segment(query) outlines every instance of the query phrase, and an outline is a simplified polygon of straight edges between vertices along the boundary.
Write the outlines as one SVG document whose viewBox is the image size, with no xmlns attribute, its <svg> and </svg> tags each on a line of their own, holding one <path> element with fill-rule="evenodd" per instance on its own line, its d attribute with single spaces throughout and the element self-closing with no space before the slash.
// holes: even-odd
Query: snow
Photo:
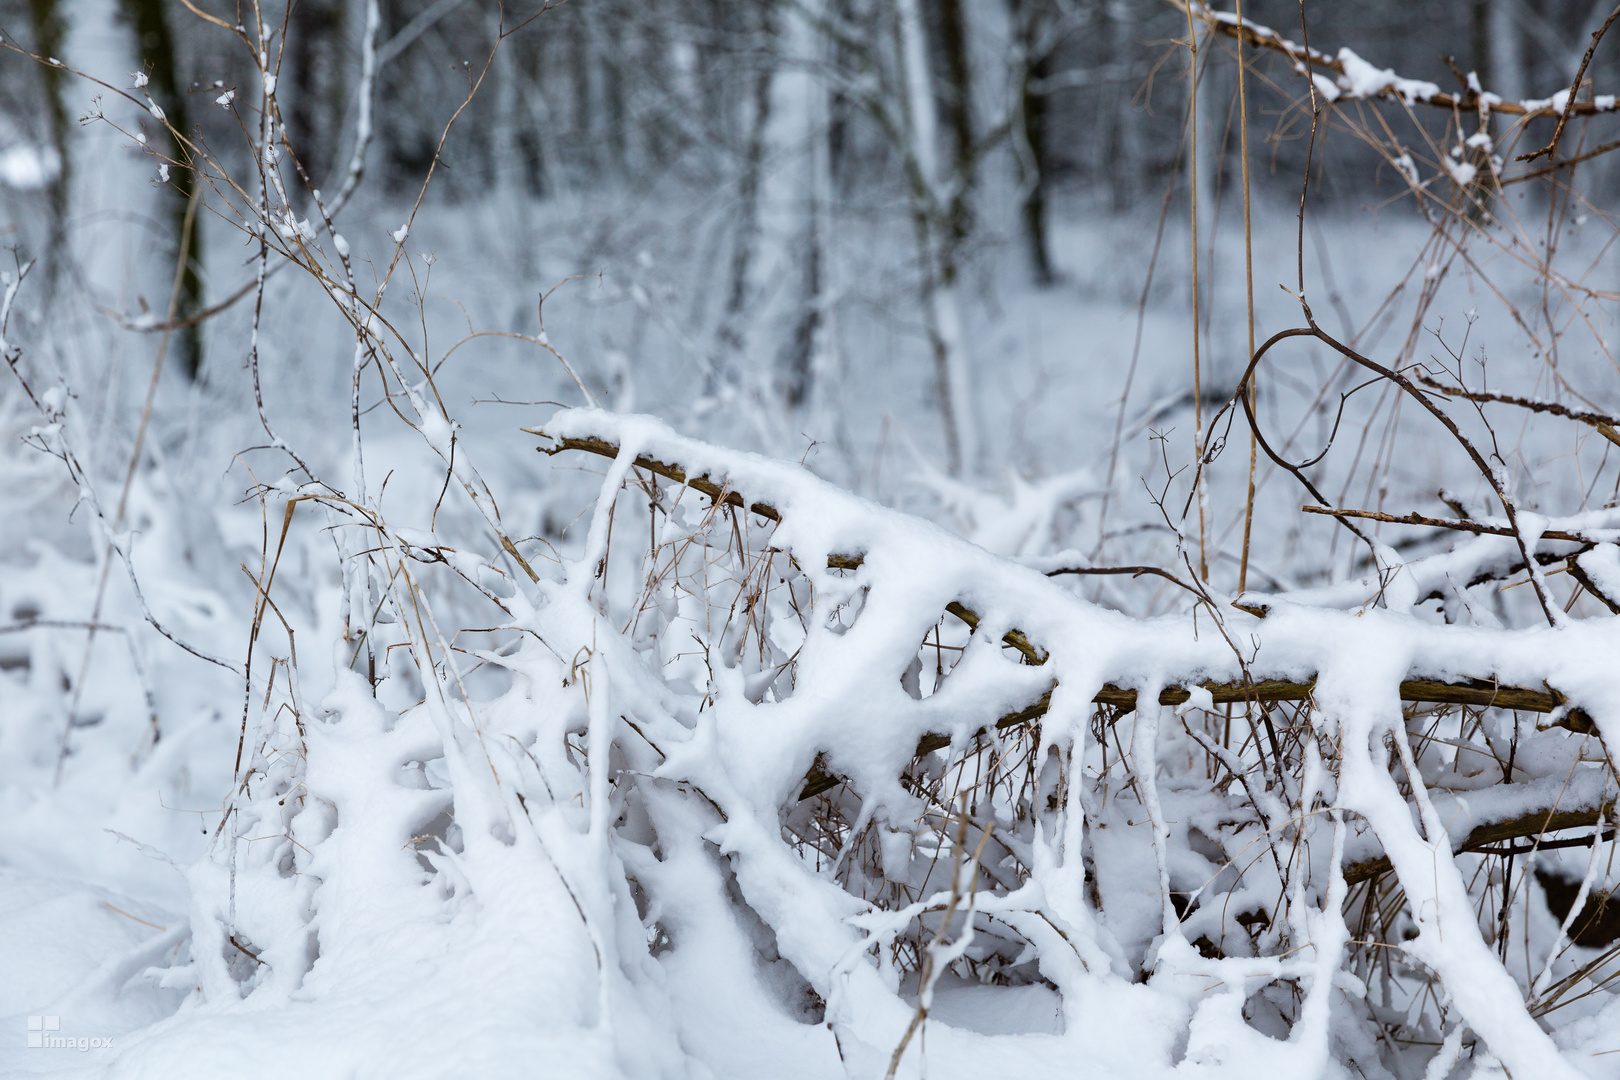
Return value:
<svg viewBox="0 0 1620 1080">
<path fill-rule="evenodd" d="M 1446 159 L 1442 162 L 1447 172 L 1459 187 L 1466 187 L 1472 182 L 1477 174 L 1477 168 L 1471 163 Z"/>
<path fill-rule="evenodd" d="M 1391 90 L 1409 105 L 1435 97 L 1440 93 L 1439 86 L 1430 82 L 1402 78 L 1390 69 L 1380 69 L 1364 60 L 1351 49 L 1344 47 L 1339 50 L 1337 57 L 1343 71 L 1338 81 L 1340 88 L 1353 97 L 1370 98 Z"/>
<path fill-rule="evenodd" d="M 35 190 L 45 187 L 54 181 L 61 171 L 60 157 L 53 148 L 17 144 L 0 151 L 0 184 L 19 190 Z"/>
</svg>

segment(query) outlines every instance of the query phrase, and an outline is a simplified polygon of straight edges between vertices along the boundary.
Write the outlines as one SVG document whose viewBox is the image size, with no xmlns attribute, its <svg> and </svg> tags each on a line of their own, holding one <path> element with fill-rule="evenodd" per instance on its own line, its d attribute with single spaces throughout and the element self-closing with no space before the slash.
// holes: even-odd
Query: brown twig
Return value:
<svg viewBox="0 0 1620 1080">
<path fill-rule="evenodd" d="M 1504 186 L 1534 179 L 1553 173 L 1560 169 L 1581 163 L 1620 148 L 1620 141 L 1611 141 L 1579 154 L 1500 181 Z"/>
<path fill-rule="evenodd" d="M 1552 138 L 1546 146 L 1536 151 L 1518 156 L 1515 160 L 1529 162 L 1544 156 L 1551 156 L 1555 153 L 1560 138 L 1576 104 L 1576 98 L 1588 67 L 1600 42 L 1620 14 L 1619 4 L 1593 34 L 1570 88 Z"/>
<path fill-rule="evenodd" d="M 1247 351 L 1251 357 L 1255 350 L 1255 319 L 1252 240 L 1249 123 L 1246 90 L 1246 74 L 1247 62 L 1243 48 L 1243 39 L 1240 35 L 1237 39 L 1238 92 L 1240 112 L 1240 144 L 1245 267 Z M 1256 490 L 1257 438 L 1251 426 L 1249 437 L 1249 461 L 1242 534 L 1238 586 L 1239 595 L 1246 591 Z M 1240 24 L 1244 23 L 1242 0 L 1236 0 L 1236 16 Z M 1256 391 L 1251 377 L 1247 390 L 1252 408 Z"/>
<path fill-rule="evenodd" d="M 1536 412 L 1551 414 L 1592 426 L 1609 441 L 1620 446 L 1620 419 L 1605 414 L 1571 409 L 1556 402 L 1542 401 L 1494 392 L 1468 390 L 1443 384 L 1419 372 L 1416 377 L 1423 384 L 1445 395 L 1480 403 L 1495 403 L 1506 404 Z"/>
<path fill-rule="evenodd" d="M 1479 535 L 1518 536 L 1517 532 L 1510 528 L 1466 520 L 1439 519 L 1413 513 L 1398 515 L 1355 509 L 1339 509 L 1310 505 L 1301 506 L 1303 512 L 1342 518 L 1355 518 L 1388 523 L 1434 527 L 1467 532 Z M 1561 530 L 1548 530 L 1540 534 L 1540 538 L 1584 544 L 1603 542 L 1590 537 Z"/>
<path fill-rule="evenodd" d="M 1170 0 L 1174 6 L 1203 21 L 1221 34 L 1284 55 L 1302 73 L 1312 68 L 1331 71 L 1337 75 L 1345 75 L 1344 63 L 1337 58 L 1313 49 L 1308 52 L 1300 46 L 1283 38 L 1275 31 L 1246 20 L 1241 24 L 1222 17 L 1201 4 L 1190 4 L 1183 0 Z M 1481 94 L 1471 90 L 1456 95 L 1442 91 L 1408 100 L 1395 86 L 1387 86 L 1370 96 L 1400 101 L 1405 104 L 1422 104 L 1453 111 L 1479 112 Z M 1489 111 L 1529 118 L 1561 116 L 1559 111 L 1535 101 L 1513 102 L 1504 100 L 1491 102 Z M 1616 111 L 1612 108 L 1600 108 L 1594 101 L 1574 102 L 1572 93 L 1564 111 L 1570 116 L 1583 116 Z M 1366 100 L 1364 96 L 1341 90 L 1337 100 Z"/>
<path fill-rule="evenodd" d="M 1612 813 L 1615 805 L 1611 798 L 1597 806 L 1571 809 L 1538 809 L 1516 818 L 1477 826 L 1467 836 L 1453 844 L 1453 853 L 1481 852 L 1498 843 L 1565 830 L 1592 826 Z M 1343 869 L 1346 884 L 1351 885 L 1374 878 L 1391 871 L 1393 867 L 1389 856 L 1379 856 L 1347 865 Z M 1538 846 L 1571 846 L 1556 841 L 1551 844 Z M 1498 854 L 1520 853 L 1513 851 Z"/>
</svg>

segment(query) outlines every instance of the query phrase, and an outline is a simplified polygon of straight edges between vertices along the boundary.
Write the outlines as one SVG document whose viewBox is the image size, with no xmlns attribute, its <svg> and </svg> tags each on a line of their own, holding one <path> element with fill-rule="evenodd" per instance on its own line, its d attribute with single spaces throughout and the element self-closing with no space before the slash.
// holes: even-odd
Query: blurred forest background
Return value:
<svg viewBox="0 0 1620 1080">
<path fill-rule="evenodd" d="M 1115 439 L 1079 437 L 1083 428 L 1134 436 L 1092 490 L 1142 473 L 1148 429 L 1189 431 L 1194 394 L 1228 394 L 1243 362 L 1240 165 L 1235 43 L 1200 20 L 1198 132 L 1189 130 L 1188 14 L 1161 0 L 817 0 L 678 4 L 577 0 L 545 10 L 446 0 L 378 4 L 371 102 L 361 103 L 368 24 L 363 0 L 308 0 L 264 12 L 282 127 L 310 183 L 331 193 L 363 165 L 349 233 L 359 249 L 395 229 L 431 170 L 436 285 L 420 321 L 458 321 L 530 335 L 540 328 L 534 296 L 580 274 L 552 303 L 551 332 L 616 408 L 645 408 L 761 449 L 798 458 L 816 440 L 815 468 L 869 492 L 900 437 L 943 475 L 1054 474 L 1114 454 Z M 152 153 L 176 153 L 152 115 L 92 121 L 96 89 L 65 69 L 9 51 L 0 65 L 0 219 L 20 258 L 40 257 L 51 326 L 104 334 L 132 328 L 154 341 L 195 175 L 154 176 Z M 1313 141 L 1309 96 L 1288 59 L 1252 47 L 1250 140 L 1262 338 L 1293 268 L 1295 222 L 1307 156 L 1313 162 L 1305 273 L 1321 279 L 1347 335 L 1375 318 L 1419 325 L 1478 305 L 1432 311 L 1417 288 L 1387 305 L 1432 222 L 1396 162 L 1407 151 L 1439 170 L 1453 115 L 1421 107 L 1390 125 L 1387 106 L 1330 110 Z M 1333 54 L 1343 46 L 1403 76 L 1462 91 L 1469 72 L 1504 99 L 1547 98 L 1571 81 L 1607 8 L 1580 0 L 1488 0 L 1307 6 L 1258 0 L 1244 14 Z M 177 0 L 6 0 L 0 30 L 13 45 L 120 85 L 130 71 L 179 131 L 195 132 L 224 175 L 251 170 L 255 67 L 227 30 Z M 214 200 L 190 232 L 165 380 L 190 380 L 211 409 L 245 412 L 244 339 L 251 279 L 242 226 Z M 348 376 L 346 337 L 301 300 L 308 317 L 265 327 L 266 345 L 285 354 L 263 377 L 288 380 L 289 424 L 310 416 L 295 388 L 337 388 Z M 483 372 L 529 371 L 528 383 L 484 388 L 512 400 L 552 400 L 523 346 L 486 343 L 477 360 Z M 1201 356 L 1190 380 L 1188 196 L 1202 208 Z M 1585 202 L 1604 205 L 1618 179 L 1601 155 L 1569 177 Z M 1597 86 L 1619 47 L 1610 37 L 1590 65 Z M 315 213 L 302 183 L 286 193 L 300 216 Z M 1546 138 L 1552 119 L 1513 129 L 1530 142 Z M 309 288 L 280 279 L 271 296 Z"/>
<path fill-rule="evenodd" d="M 1007 358 L 981 337 L 1025 288 L 1072 290 L 1063 302 L 1124 301 L 1142 291 L 1152 225 L 1169 196 L 1173 230 L 1187 218 L 1188 16 L 1163 0 L 833 0 L 675 3 L 574 0 L 544 12 L 457 0 L 392 0 L 379 6 L 375 119 L 359 212 L 389 217 L 412 201 L 435 159 L 444 166 L 426 198 L 463 216 L 434 253 L 492 274 L 476 295 L 511 294 L 505 329 L 534 331 L 528 296 L 571 274 L 602 274 L 645 297 L 583 361 L 600 383 L 643 383 L 640 405 L 678 413 L 691 399 L 736 391 L 820 438 L 838 437 L 831 398 L 811 421 L 798 414 L 847 373 L 919 343 L 962 352 L 959 394 L 982 395 Z M 52 300 L 64 293 L 130 319 L 161 303 L 193 179 L 181 170 L 164 184 L 114 179 L 109 158 L 136 162 L 144 148 L 95 142 L 89 88 L 66 71 L 10 52 L 0 66 L 0 212 L 9 245 L 43 261 Z M 1456 90 L 1465 71 L 1510 102 L 1567 86 L 1607 8 L 1584 0 L 1297 4 L 1256 0 L 1244 14 L 1299 39 L 1304 15 L 1313 46 L 1350 49 L 1403 75 Z M 240 113 L 215 101 L 255 81 L 250 56 L 179 0 L 5 0 L 0 27 L 13 44 L 100 76 L 145 71 L 152 100 L 232 171 L 252 166 Z M 1296 204 L 1308 151 L 1318 171 L 1309 198 L 1329 222 L 1409 195 L 1371 119 L 1327 123 L 1313 148 L 1301 81 L 1275 55 L 1254 55 L 1251 157 L 1256 205 L 1283 216 Z M 360 0 L 301 0 L 282 13 L 268 12 L 285 133 L 316 187 L 338 188 L 356 144 L 367 6 Z M 1237 238 L 1239 161 L 1234 42 L 1212 34 L 1202 56 L 1198 185 L 1204 206 L 1203 243 L 1212 254 Z M 189 320 L 238 295 L 246 274 L 233 250 L 241 231 L 204 211 L 192 236 L 177 314 Z M 945 403 L 944 431 L 910 431 L 950 472 L 994 466 L 1009 455 L 983 452 L 979 427 L 1004 444 L 1011 431 L 984 407 Z M 233 383 L 242 358 L 230 318 L 189 322 L 174 335 L 175 371 L 217 387 Z M 1041 347 L 1019 337 L 1024 359 L 1043 346 L 1051 366 L 1120 366 L 1087 353 L 1066 323 Z M 1581 170 L 1581 192 L 1602 202 L 1618 180 L 1601 156 Z M 1183 242 L 1171 244 L 1158 285 L 1186 287 Z M 1591 65 L 1600 83 L 1620 44 L 1607 40 Z M 1204 359 L 1220 373 L 1236 361 L 1218 342 Z M 1262 247 L 1287 244 L 1289 228 L 1267 222 Z M 475 83 L 481 86 L 440 147 L 446 123 Z M 1220 308 L 1225 278 L 1205 288 L 1205 307 Z M 160 144 L 166 134 L 148 117 L 134 122 Z M 926 380 L 929 406 L 952 380 Z M 907 414 L 905 393 L 883 404 Z M 1418 118 L 1438 132 L 1446 115 Z"/>
</svg>

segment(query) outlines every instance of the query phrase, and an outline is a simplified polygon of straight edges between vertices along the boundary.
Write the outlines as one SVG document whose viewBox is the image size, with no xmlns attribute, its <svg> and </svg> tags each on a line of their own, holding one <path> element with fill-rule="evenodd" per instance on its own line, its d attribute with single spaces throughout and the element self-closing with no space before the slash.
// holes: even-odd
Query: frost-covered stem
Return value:
<svg viewBox="0 0 1620 1080">
<path fill-rule="evenodd" d="M 1188 0 L 1187 11 L 1189 62 L 1189 184 L 1192 318 L 1192 355 L 1195 423 L 1194 430 L 1195 455 L 1203 456 L 1203 441 L 1200 338 L 1201 327 L 1199 215 L 1201 176 L 1199 149 L 1199 46 L 1192 5 L 1199 0 Z M 1206 507 L 1201 462 L 1194 475 L 1195 493 L 1198 509 L 1199 545 L 1198 572 L 1201 580 L 1209 580 L 1206 550 Z"/>
<path fill-rule="evenodd" d="M 1606 815 L 1600 811 L 1598 818 L 1593 827 L 1593 838 L 1587 871 L 1549 950 L 1544 965 L 1532 985 L 1530 1000 L 1537 1002 L 1546 991 L 1551 981 L 1554 964 L 1564 950 L 1572 925 L 1583 913 L 1594 882 L 1604 866 L 1596 858 L 1606 824 Z"/>
<path fill-rule="evenodd" d="M 1240 144 L 1245 265 L 1247 356 L 1252 358 L 1255 351 L 1255 316 L 1253 270 L 1249 133 L 1246 91 L 1246 58 L 1240 36 L 1237 51 L 1237 73 L 1240 116 Z M 1242 535 L 1238 591 L 1241 595 L 1246 590 L 1256 489 L 1257 439 L 1252 427 L 1249 433 L 1248 475 Z M 1251 377 L 1245 390 L 1250 398 L 1251 410 L 1255 402 L 1255 380 Z M 1242 0 L 1236 0 L 1237 19 L 1242 20 Z"/>
<path fill-rule="evenodd" d="M 637 451 L 627 439 L 604 477 L 594 509 L 582 556 L 571 568 L 568 576 L 570 581 L 583 598 L 588 596 L 598 577 L 604 570 L 607 557 L 613 507 L 618 492 L 636 461 Z"/>
<path fill-rule="evenodd" d="M 1397 702 L 1374 701 L 1345 684 L 1325 689 L 1352 703 L 1339 720 L 1342 750 L 1339 791 L 1340 807 L 1365 817 L 1389 856 L 1420 934 L 1407 949 L 1436 972 L 1469 1025 L 1488 1039 L 1492 1050 L 1516 1080 L 1577 1080 L 1579 1074 L 1527 1012 L 1519 988 L 1481 937 L 1470 896 L 1450 852 L 1450 840 L 1413 765 L 1407 768 L 1428 840 L 1419 836 L 1409 808 L 1379 751 L 1386 736 L 1393 740 L 1404 762 L 1412 759 Z M 1380 719 L 1387 712 L 1394 720 Z"/>
<path fill-rule="evenodd" d="M 911 1039 L 926 1020 L 938 981 L 950 964 L 960 958 L 971 945 L 975 935 L 973 922 L 977 899 L 977 878 L 984 850 L 994 828 L 993 824 L 983 826 L 978 844 L 971 856 L 965 859 L 968 822 L 965 794 L 959 812 L 958 830 L 953 847 L 952 883 L 948 901 L 942 913 L 939 929 L 924 950 L 918 983 L 916 1008 L 906 1030 L 891 1056 L 884 1080 L 893 1080 Z M 948 943 L 943 941 L 963 899 L 964 886 L 968 899 L 963 928 L 955 940 Z"/>
<path fill-rule="evenodd" d="M 1030 879 L 1041 881 L 1054 908 L 1078 932 L 1069 939 L 1088 971 L 1109 971 L 1111 961 L 1096 939 L 1094 914 L 1085 900 L 1087 872 L 1083 853 L 1087 818 L 1084 763 L 1089 735 L 1088 711 L 1082 703 L 1080 708 L 1060 708 L 1055 717 L 1043 725 L 1037 760 L 1046 761 L 1050 755 L 1066 756 L 1064 810 L 1053 833 L 1056 845 L 1040 842 L 1041 834 L 1038 830 Z M 1060 686 L 1054 693 L 1054 699 L 1067 692 Z"/>
<path fill-rule="evenodd" d="M 361 386 L 362 376 L 367 360 L 368 351 L 363 332 L 357 336 L 352 367 L 350 412 L 352 461 L 352 483 L 355 488 L 355 500 L 363 505 L 366 499 L 366 487 L 364 467 L 363 444 L 361 432 Z"/>
<path fill-rule="evenodd" d="M 1351 935 L 1343 917 L 1344 902 L 1348 891 L 1342 869 L 1346 832 L 1342 812 L 1336 809 L 1329 812 L 1333 827 L 1329 884 L 1320 911 L 1312 911 L 1306 906 L 1303 880 L 1296 881 L 1296 893 L 1291 908 L 1299 910 L 1313 951 L 1311 984 L 1301 1009 L 1297 1037 L 1312 1040 L 1315 1057 L 1325 1065 L 1328 1059 L 1332 1021 L 1332 991 Z M 1305 798 L 1307 805 L 1311 797 L 1308 793 Z"/>
<path fill-rule="evenodd" d="M 613 871 L 613 838 L 609 776 L 615 719 L 610 707 L 610 676 L 600 651 L 592 653 L 588 662 L 588 700 L 587 763 L 590 792 L 589 815 L 589 836 L 598 874 L 605 880 Z M 615 1020 L 612 1005 L 612 981 L 605 974 L 597 980 L 597 1007 L 598 1023 L 604 1031 L 611 1031 Z M 596 930 L 585 920 L 594 940 Z M 612 628 L 605 628 L 605 633 L 612 634 Z M 605 943 L 598 944 L 599 953 Z"/>
<path fill-rule="evenodd" d="M 611 691 L 609 673 L 601 651 L 592 653 L 588 662 L 589 680 L 587 684 L 589 722 L 587 736 L 587 749 L 590 791 L 589 820 L 590 836 L 605 869 L 611 846 L 610 817 L 609 764 L 614 724 L 609 704 Z"/>
<path fill-rule="evenodd" d="M 310 481 L 315 476 L 295 451 L 276 435 L 270 423 L 264 406 L 259 364 L 259 343 L 270 248 L 268 234 L 273 225 L 270 203 L 270 191 L 276 156 L 274 143 L 275 81 L 266 47 L 267 31 L 261 20 L 257 25 L 258 44 L 255 56 L 260 76 L 260 144 L 258 149 L 259 193 L 258 220 L 253 224 L 259 240 L 259 248 L 255 269 L 255 299 L 250 333 L 249 364 L 258 418 L 272 445 L 286 453 Z"/>
<path fill-rule="evenodd" d="M 14 278 L 10 273 L 5 275 L 3 295 L 0 295 L 0 354 L 16 376 L 26 395 L 37 410 L 44 412 L 45 408 L 15 365 L 22 351 L 8 343 L 6 336 L 10 317 L 16 296 L 24 280 L 35 265 L 37 260 L 18 263 L 18 271 Z"/>
<path fill-rule="evenodd" d="M 319 215 L 343 275 L 343 296 L 332 296 L 357 329 L 350 402 L 352 502 L 365 506 L 364 462 L 360 423 L 360 400 L 361 378 L 370 350 L 367 343 L 369 321 L 363 317 L 348 242 L 337 232 L 334 218 L 342 202 L 326 203 L 290 141 L 285 123 L 277 125 L 272 80 L 267 75 L 265 105 L 271 132 L 279 128 L 280 140 Z M 341 529 L 333 528 L 332 535 L 342 569 L 343 581 L 340 612 L 345 641 L 354 640 L 353 603 L 357 585 L 361 584 L 355 559 Z M 370 137 L 369 100 L 376 66 L 372 61 L 377 25 L 375 4 L 372 0 L 365 39 L 362 44 L 363 57 L 362 99 L 366 104 L 360 123 L 365 132 L 357 137 L 357 150 L 362 162 L 366 144 Z M 286 225 L 293 231 L 292 244 L 301 248 L 297 233 L 301 227 L 290 210 L 291 204 L 278 172 L 271 172 L 278 194 L 286 211 Z M 307 266 L 331 295 L 335 290 L 315 264 L 314 254 L 306 252 L 309 262 Z M 329 505 L 325 506 L 332 524 L 339 524 L 335 510 Z M 255 305 L 262 303 L 263 275 L 256 281 L 259 291 Z M 358 183 L 358 176 L 351 161 L 350 178 Z M 362 587 L 362 607 L 366 604 L 367 591 Z M 267 205 L 264 224 L 268 224 L 269 217 Z"/>
<path fill-rule="evenodd" d="M 1169 832 L 1157 788 L 1157 744 L 1162 706 L 1149 705 L 1137 710 L 1131 753 L 1132 767 L 1144 807 L 1149 816 L 1160 890 L 1162 924 L 1165 934 L 1178 933 L 1180 920 L 1172 903 L 1168 863 Z M 1150 702 L 1157 697 L 1157 687 L 1148 687 L 1149 693 L 1139 693 L 1139 698 Z"/>
<path fill-rule="evenodd" d="M 193 184 L 181 230 L 181 258 L 176 265 L 163 332 L 160 338 L 129 462 L 112 524 L 112 532 L 115 536 L 123 527 L 129 497 L 142 455 L 173 325 L 181 298 L 186 269 L 184 254 L 189 248 L 200 197 L 199 185 Z M 73 719 L 77 715 L 91 660 L 93 647 L 112 565 L 113 541 L 110 537 L 103 558 L 82 658 L 58 748 L 55 781 L 59 783 L 67 752 L 68 738 Z M 4 307 L 0 314 L 0 325 L 9 317 L 11 300 L 21 282 L 21 276 L 8 290 Z M 1 346 L 4 332 L 0 332 Z"/>
</svg>

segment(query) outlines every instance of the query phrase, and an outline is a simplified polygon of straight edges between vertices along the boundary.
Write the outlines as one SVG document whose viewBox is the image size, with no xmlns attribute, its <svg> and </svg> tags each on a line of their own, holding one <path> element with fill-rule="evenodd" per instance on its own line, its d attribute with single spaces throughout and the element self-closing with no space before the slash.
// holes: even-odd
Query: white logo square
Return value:
<svg viewBox="0 0 1620 1080">
<path fill-rule="evenodd" d="M 42 1016 L 36 1015 L 26 1017 L 27 1035 L 27 1047 L 32 1048 L 44 1048 L 44 1032 L 61 1030 L 60 1016 Z"/>
</svg>

